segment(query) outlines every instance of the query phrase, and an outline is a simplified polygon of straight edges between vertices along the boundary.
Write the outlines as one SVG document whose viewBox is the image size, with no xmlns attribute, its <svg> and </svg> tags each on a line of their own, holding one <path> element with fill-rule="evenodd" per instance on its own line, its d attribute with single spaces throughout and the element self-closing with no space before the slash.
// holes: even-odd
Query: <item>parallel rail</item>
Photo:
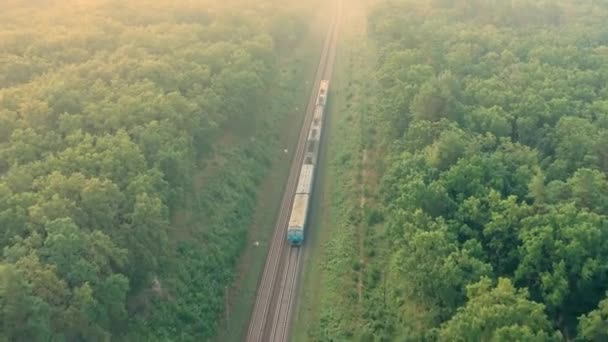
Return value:
<svg viewBox="0 0 608 342">
<path fill-rule="evenodd" d="M 280 210 L 262 278 L 258 286 L 258 292 L 254 306 L 247 335 L 246 341 L 250 342 L 287 341 L 289 337 L 289 331 L 292 309 L 295 299 L 301 254 L 301 247 L 290 247 L 287 243 L 285 234 L 300 169 L 303 161 L 308 133 L 311 124 L 319 86 L 321 80 L 331 78 L 335 56 L 339 21 L 341 13 L 342 0 L 337 0 L 331 3 L 336 7 L 334 17 L 326 36 L 309 101 L 307 106 L 305 119 L 299 134 L 298 142 L 285 189 Z M 309 234 L 310 230 L 306 229 L 305 234 Z"/>
</svg>

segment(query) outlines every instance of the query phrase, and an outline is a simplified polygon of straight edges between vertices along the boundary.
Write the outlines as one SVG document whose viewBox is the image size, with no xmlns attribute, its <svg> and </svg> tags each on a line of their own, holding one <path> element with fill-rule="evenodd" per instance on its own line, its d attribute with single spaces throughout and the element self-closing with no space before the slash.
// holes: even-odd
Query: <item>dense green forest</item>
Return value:
<svg viewBox="0 0 608 342">
<path fill-rule="evenodd" d="M 288 52 L 306 31 L 305 7 L 282 1 L 222 1 L 70 0 L 12 0 L 0 2 L 0 251 L 0 341 L 103 341 L 206 340 L 213 335 L 224 304 L 224 291 L 233 277 L 233 266 L 243 246 L 255 201 L 255 190 L 269 164 L 279 117 L 270 109 L 279 53 Z"/>
<path fill-rule="evenodd" d="M 377 47 L 374 129 L 376 137 L 383 140 L 387 149 L 379 209 L 368 222 L 384 221 L 372 229 L 384 229 L 382 241 L 374 241 L 366 285 L 365 311 L 359 334 L 364 340 L 401 341 L 544 341 L 561 340 L 606 341 L 608 337 L 608 200 L 608 25 L 608 4 L 604 1 L 533 1 L 455 0 L 409 1 L 380 1 L 369 17 L 368 34 Z M 327 341 L 353 338 L 353 332 L 338 328 L 320 335 Z"/>
</svg>

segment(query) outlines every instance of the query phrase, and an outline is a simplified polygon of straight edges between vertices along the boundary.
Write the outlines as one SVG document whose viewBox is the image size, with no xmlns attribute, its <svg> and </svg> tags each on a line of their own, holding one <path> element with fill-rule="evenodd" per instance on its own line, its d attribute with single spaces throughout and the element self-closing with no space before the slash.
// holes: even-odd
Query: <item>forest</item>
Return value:
<svg viewBox="0 0 608 342">
<path fill-rule="evenodd" d="M 289 2 L 272 0 L 208 1 L 82 0 L 13 0 L 0 2 L 0 277 L 0 341 L 200 341 L 213 337 L 224 306 L 224 291 L 233 278 L 233 267 L 243 246 L 256 198 L 256 188 L 269 164 L 271 149 L 276 143 L 277 114 L 270 109 L 279 55 L 288 52 L 307 30 L 303 9 Z"/>
<path fill-rule="evenodd" d="M 350 41 L 353 56 L 368 47 L 375 58 L 370 75 L 356 63 L 366 63 L 365 56 L 347 61 L 354 75 L 340 81 L 358 90 L 335 102 L 345 112 L 338 123 L 343 139 L 328 158 L 337 180 L 329 197 L 341 207 L 335 225 L 345 229 L 340 239 L 325 243 L 331 260 L 319 266 L 334 283 L 320 290 L 324 306 L 310 339 L 321 341 L 608 341 L 608 38 L 608 2 L 595 0 L 360 0 L 371 7 L 366 18 L 366 45 Z M 217 333 L 237 260 L 245 245 L 257 198 L 256 192 L 273 159 L 281 115 L 273 102 L 282 73 L 277 60 L 294 49 L 308 29 L 306 17 L 312 6 L 308 2 L 269 0 L 186 1 L 156 0 L 1 0 L 0 4 L 0 341 L 205 341 Z M 353 190 L 358 185 L 358 148 L 370 149 L 381 184 L 368 192 L 364 210 Z M 355 227 L 365 225 L 364 256 L 360 259 Z M 351 135 L 357 115 L 361 115 L 364 129 Z"/>
<path fill-rule="evenodd" d="M 427 1 L 379 1 L 368 18 L 368 35 L 376 46 L 374 132 L 386 144 L 385 167 L 375 221 L 382 220 L 383 236 L 375 250 L 386 244 L 389 251 L 376 255 L 368 274 L 361 341 L 608 341 L 608 186 L 608 25 L 608 4 L 604 1 L 549 1 L 439 0 Z M 326 333 L 324 341 L 352 338 L 351 332 Z"/>
</svg>

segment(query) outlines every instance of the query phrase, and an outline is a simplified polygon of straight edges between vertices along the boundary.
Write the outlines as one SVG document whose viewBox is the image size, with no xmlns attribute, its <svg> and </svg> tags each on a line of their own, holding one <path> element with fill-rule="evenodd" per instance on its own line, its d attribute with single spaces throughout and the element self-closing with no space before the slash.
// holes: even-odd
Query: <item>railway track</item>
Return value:
<svg viewBox="0 0 608 342">
<path fill-rule="evenodd" d="M 305 152 L 306 142 L 313 115 L 317 94 L 321 80 L 331 78 L 336 51 L 337 36 L 342 8 L 342 0 L 335 0 L 331 2 L 333 17 L 325 40 L 307 108 L 304 122 L 300 131 L 297 146 L 283 197 L 280 211 L 261 280 L 258 286 L 258 291 L 252 314 L 246 339 L 249 342 L 271 342 L 288 341 L 293 307 L 297 290 L 301 256 L 303 247 L 292 247 L 287 244 L 285 233 L 300 168 L 302 164 Z M 309 228 L 306 234 L 311 234 Z"/>
</svg>

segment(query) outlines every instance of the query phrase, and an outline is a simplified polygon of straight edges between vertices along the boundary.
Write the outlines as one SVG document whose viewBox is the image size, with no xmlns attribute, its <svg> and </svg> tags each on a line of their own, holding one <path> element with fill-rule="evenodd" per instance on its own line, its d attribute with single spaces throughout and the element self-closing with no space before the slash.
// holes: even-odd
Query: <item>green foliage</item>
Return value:
<svg viewBox="0 0 608 342">
<path fill-rule="evenodd" d="M 224 302 L 224 289 L 232 279 L 233 267 L 245 241 L 259 183 L 267 167 L 278 120 L 270 108 L 278 54 L 289 50 L 306 30 L 305 7 L 272 0 L 221 4 L 215 1 L 180 4 L 170 1 L 93 1 L 13 1 L 0 3 L 0 228 L 0 311 L 1 341 L 205 340 L 213 336 Z"/>
<path fill-rule="evenodd" d="M 415 232 L 406 239 L 402 248 L 394 257 L 393 268 L 398 278 L 404 277 L 408 278 L 407 288 L 403 291 L 405 295 L 415 297 L 426 305 L 441 308 L 438 315 L 442 317 L 449 317 L 452 312 L 448 311 L 462 304 L 464 300 L 464 287 L 469 283 L 477 280 L 483 276 L 491 274 L 491 266 L 476 258 L 480 246 L 468 245 L 459 250 L 454 241 L 454 237 L 450 235 L 447 228 L 442 221 L 432 225 L 431 231 L 419 230 L 415 228 Z"/>
<path fill-rule="evenodd" d="M 469 301 L 451 319 L 442 326 L 439 332 L 439 341 L 547 341 L 554 340 L 551 335 L 547 332 L 550 328 L 550 323 L 543 311 L 543 305 L 529 300 L 526 291 L 516 289 L 508 278 L 500 278 L 496 287 L 492 288 L 491 282 L 487 277 L 478 282 L 467 287 Z"/>
<path fill-rule="evenodd" d="M 384 276 L 388 285 L 369 288 L 368 325 L 376 327 L 374 333 L 388 340 L 493 341 L 544 341 L 578 337 L 582 340 L 604 340 L 606 335 L 605 296 L 608 285 L 607 215 L 606 150 L 607 125 L 606 112 L 608 69 L 606 54 L 608 6 L 596 1 L 531 1 L 503 2 L 480 0 L 433 1 L 429 3 L 405 0 L 379 3 L 369 17 L 368 35 L 379 45 L 375 120 L 387 129 L 377 132 L 391 148 L 386 159 L 389 165 L 382 184 L 385 242 L 391 247 L 380 262 L 391 270 Z M 384 290 L 391 304 L 382 312 L 373 309 Z"/>
<path fill-rule="evenodd" d="M 608 299 L 604 299 L 599 302 L 598 308 L 592 311 L 588 314 L 581 317 L 579 327 L 581 337 L 586 340 L 593 341 L 600 341 L 608 339 Z"/>
</svg>

